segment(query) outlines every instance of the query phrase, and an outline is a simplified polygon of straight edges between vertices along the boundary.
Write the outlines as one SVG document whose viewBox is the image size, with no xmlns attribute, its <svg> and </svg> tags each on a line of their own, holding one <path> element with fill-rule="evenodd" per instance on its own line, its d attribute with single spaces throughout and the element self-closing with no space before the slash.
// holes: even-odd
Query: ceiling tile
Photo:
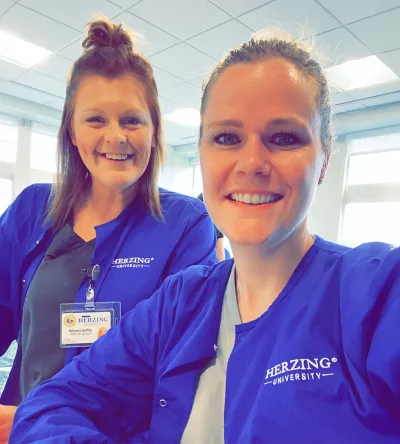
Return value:
<svg viewBox="0 0 400 444">
<path fill-rule="evenodd" d="M 207 76 L 200 76 L 190 80 L 190 83 L 194 84 L 194 85 L 199 87 L 201 88 L 203 87 L 203 83 Z"/>
<path fill-rule="evenodd" d="M 400 49 L 390 51 L 383 54 L 379 54 L 378 57 L 394 72 L 399 76 L 400 76 Z"/>
<path fill-rule="evenodd" d="M 9 63 L 0 59 L 0 78 L 11 80 L 14 79 L 23 73 L 27 69 L 13 63 Z"/>
<path fill-rule="evenodd" d="M 388 12 L 348 25 L 348 28 L 375 53 L 383 52 L 399 48 L 400 34 L 400 29 L 399 25 L 400 19 L 400 8 L 395 10 Z"/>
<path fill-rule="evenodd" d="M 350 102 L 348 103 L 340 104 L 333 107 L 333 113 L 336 114 L 358 110 L 364 108 L 363 104 L 359 102 Z"/>
<path fill-rule="evenodd" d="M 353 1 L 345 0 L 319 0 L 319 2 L 335 16 L 339 20 L 344 24 L 347 24 L 388 10 L 400 6 L 400 0 L 351 0 Z"/>
<path fill-rule="evenodd" d="M 116 22 L 128 25 L 132 30 L 138 34 L 136 38 L 136 47 L 147 56 L 163 50 L 179 42 L 179 40 L 160 29 L 145 21 L 128 12 L 123 12 L 117 16 L 114 20 Z"/>
<path fill-rule="evenodd" d="M 10 0 L 1 0 L 0 5 L 0 16 L 2 15 L 11 8 L 14 4 L 15 3 Z"/>
<path fill-rule="evenodd" d="M 315 50 L 312 51 L 314 55 L 326 69 L 338 64 L 372 55 L 372 52 L 349 32 L 349 31 L 344 28 L 341 28 L 325 33 L 316 37 L 315 42 Z"/>
<path fill-rule="evenodd" d="M 10 81 L 0 80 L 0 92 L 26 100 L 38 103 L 43 104 L 54 98 L 54 97 L 41 91 Z"/>
<path fill-rule="evenodd" d="M 350 91 L 349 94 L 355 99 L 364 99 L 399 91 L 400 89 L 400 80 L 391 82 L 385 84 L 367 88 L 362 88 Z"/>
<path fill-rule="evenodd" d="M 178 84 L 184 82 L 182 79 L 170 73 L 156 67 L 153 67 L 153 71 L 157 86 L 159 92 L 160 91 L 169 88 Z"/>
<path fill-rule="evenodd" d="M 68 76 L 73 64 L 71 60 L 65 58 L 59 55 L 55 55 L 43 63 L 35 66 L 34 70 L 47 75 L 54 78 L 61 80 L 66 83 Z"/>
<path fill-rule="evenodd" d="M 227 12 L 233 16 L 238 16 L 249 11 L 273 1 L 274 0 L 211 0 L 211 2 L 219 6 Z"/>
<path fill-rule="evenodd" d="M 76 61 L 83 53 L 82 43 L 83 41 L 83 37 L 73 42 L 73 43 L 67 46 L 59 52 L 59 54 L 66 58 L 70 59 L 72 61 Z"/>
<path fill-rule="evenodd" d="M 185 43 L 181 43 L 154 55 L 150 59 L 151 63 L 160 68 L 165 70 L 186 80 L 194 78 L 204 74 L 215 66 L 216 61 L 210 57 L 195 49 Z"/>
<path fill-rule="evenodd" d="M 58 97 L 65 97 L 65 92 L 66 86 L 65 82 L 60 81 L 47 76 L 38 72 L 30 70 L 18 77 L 17 82 L 30 87 Z"/>
<path fill-rule="evenodd" d="M 138 16 L 181 39 L 186 39 L 217 25 L 229 19 L 229 15 L 211 3 L 205 0 L 165 0 L 161 1 L 157 0 L 146 0 L 129 9 L 132 13 Z"/>
<path fill-rule="evenodd" d="M 162 97 L 159 97 L 159 103 L 162 116 L 163 115 L 171 113 L 176 110 L 179 109 L 183 108 L 182 107 L 181 105 L 174 102 L 166 99 Z"/>
<path fill-rule="evenodd" d="M 318 34 L 338 27 L 341 24 L 313 0 L 278 0 L 245 14 L 240 17 L 240 21 L 256 31 L 272 27 L 278 27 L 290 33 L 296 37 L 304 35 Z"/>
<path fill-rule="evenodd" d="M 392 93 L 369 98 L 361 101 L 364 105 L 368 107 L 373 106 L 381 105 L 400 101 L 400 91 Z"/>
<path fill-rule="evenodd" d="M 116 5 L 105 0 L 70 0 L 66 1 L 54 0 L 20 0 L 18 4 L 25 6 L 42 14 L 78 30 L 78 31 L 83 32 L 87 23 L 95 19 L 96 15 L 104 14 L 106 16 L 110 18 L 121 12 L 121 8 Z"/>
<path fill-rule="evenodd" d="M 167 99 L 180 104 L 184 106 L 193 108 L 198 109 L 200 108 L 200 104 L 202 92 L 201 88 L 197 87 L 192 84 L 187 82 L 188 83 L 182 83 L 165 90 L 160 93 L 163 98 Z"/>
<path fill-rule="evenodd" d="M 187 43 L 199 49 L 205 53 L 208 54 L 218 60 L 227 52 L 231 49 L 235 48 L 245 41 L 250 39 L 252 32 L 246 26 L 234 19 L 228 22 L 211 29 L 188 40 Z"/>
<path fill-rule="evenodd" d="M 107 0 L 125 9 L 127 9 L 135 4 L 139 3 L 142 0 Z"/>
<path fill-rule="evenodd" d="M 55 98 L 49 102 L 45 103 L 45 105 L 62 111 L 64 106 L 65 100 L 60 98 Z"/>
<path fill-rule="evenodd" d="M 0 19 L 0 27 L 4 30 L 12 32 L 15 35 L 23 39 L 53 51 L 61 47 L 65 46 L 71 41 L 77 38 L 80 34 L 76 31 L 68 27 L 58 23 L 42 15 L 17 4 L 4 15 Z"/>
</svg>

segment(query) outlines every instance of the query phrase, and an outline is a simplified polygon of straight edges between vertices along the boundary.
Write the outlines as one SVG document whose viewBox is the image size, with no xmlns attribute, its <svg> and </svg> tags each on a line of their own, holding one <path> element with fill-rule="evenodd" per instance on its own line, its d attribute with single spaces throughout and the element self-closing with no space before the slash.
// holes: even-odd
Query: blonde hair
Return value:
<svg viewBox="0 0 400 444">
<path fill-rule="evenodd" d="M 284 59 L 292 64 L 315 84 L 318 90 L 317 99 L 317 109 L 319 113 L 321 121 L 321 141 L 325 154 L 329 155 L 331 151 L 332 141 L 333 137 L 332 132 L 332 114 L 330 98 L 330 94 L 326 77 L 321 66 L 311 55 L 311 49 L 284 32 L 277 30 L 263 31 L 256 34 L 247 42 L 228 52 L 217 65 L 203 85 L 203 92 L 200 112 L 203 117 L 206 108 L 210 89 L 225 70 L 232 66 L 240 64 L 255 63 L 277 58 Z M 202 128 L 200 125 L 200 140 L 202 135 Z"/>
<path fill-rule="evenodd" d="M 162 133 L 162 122 L 158 98 L 158 92 L 151 66 L 145 57 L 134 51 L 132 36 L 120 25 L 113 24 L 108 20 L 103 18 L 90 23 L 87 27 L 86 37 L 82 44 L 84 51 L 82 55 L 74 64 L 69 76 L 61 124 L 58 135 L 57 164 L 57 172 L 49 202 L 49 210 L 47 218 L 55 231 L 60 230 L 67 222 L 71 218 L 74 207 L 88 196 L 91 186 L 91 180 L 90 175 L 81 158 L 78 151 L 73 145 L 70 133 L 75 94 L 83 78 L 92 75 L 99 75 L 108 78 L 117 78 L 127 74 L 131 74 L 141 81 L 147 92 L 147 99 L 154 129 L 154 143 L 147 168 L 138 183 L 138 196 L 150 210 L 155 219 L 163 219 L 158 186 L 158 176 L 165 159 L 165 150 Z"/>
</svg>

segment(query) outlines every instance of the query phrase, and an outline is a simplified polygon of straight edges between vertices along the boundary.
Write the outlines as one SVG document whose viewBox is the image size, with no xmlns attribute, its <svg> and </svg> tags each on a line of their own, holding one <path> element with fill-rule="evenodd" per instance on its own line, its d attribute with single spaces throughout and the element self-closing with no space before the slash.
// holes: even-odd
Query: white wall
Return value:
<svg viewBox="0 0 400 444">
<path fill-rule="evenodd" d="M 337 140 L 333 147 L 332 152 L 324 182 L 320 186 L 317 192 L 315 200 L 309 214 L 308 225 L 311 233 L 319 235 L 325 239 L 333 242 L 337 242 L 339 238 L 339 233 L 343 200 L 345 174 L 346 168 L 346 144 L 344 140 Z"/>
</svg>

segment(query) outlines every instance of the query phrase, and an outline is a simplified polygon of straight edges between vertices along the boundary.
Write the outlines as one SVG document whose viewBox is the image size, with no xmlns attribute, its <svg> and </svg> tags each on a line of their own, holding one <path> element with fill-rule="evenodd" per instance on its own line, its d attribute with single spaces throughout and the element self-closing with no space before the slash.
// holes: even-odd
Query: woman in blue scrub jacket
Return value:
<svg viewBox="0 0 400 444">
<path fill-rule="evenodd" d="M 17 411 L 10 444 L 86 442 L 117 443 L 131 442 L 200 444 L 209 443 L 381 443 L 400 443 L 400 250 L 377 242 L 352 249 L 312 236 L 307 228 L 307 215 L 319 184 L 323 181 L 331 150 L 331 111 L 327 81 L 318 63 L 297 42 L 274 37 L 249 41 L 231 52 L 219 63 L 204 88 L 201 110 L 200 154 L 206 206 L 215 224 L 229 239 L 235 258 L 212 266 L 193 266 L 167 279 L 156 293 L 123 318 L 121 323 L 56 376 L 33 391 Z"/>
<path fill-rule="evenodd" d="M 93 335 L 66 337 L 64 342 L 74 347 L 60 348 L 60 323 L 66 317 L 60 316 L 60 303 L 86 303 L 88 296 L 94 303 L 113 302 L 125 313 L 153 294 L 166 277 L 194 264 L 216 264 L 214 228 L 203 204 L 196 199 L 159 189 L 157 184 L 164 155 L 159 104 L 152 69 L 146 59 L 134 51 L 131 38 L 124 29 L 105 21 L 91 23 L 84 45 L 84 53 L 74 64 L 68 85 L 59 138 L 59 172 L 53 189 L 48 185 L 34 185 L 24 190 L 0 220 L 0 356 L 5 352 L 12 341 L 18 339 L 18 353 L 0 403 L 15 406 L 38 384 L 52 376 L 83 350 L 75 345 L 90 343 L 110 327 L 111 314 Z M 0 411 L 0 429 L 12 409 L 2 407 Z M 93 319 L 81 318 L 87 323 Z"/>
</svg>

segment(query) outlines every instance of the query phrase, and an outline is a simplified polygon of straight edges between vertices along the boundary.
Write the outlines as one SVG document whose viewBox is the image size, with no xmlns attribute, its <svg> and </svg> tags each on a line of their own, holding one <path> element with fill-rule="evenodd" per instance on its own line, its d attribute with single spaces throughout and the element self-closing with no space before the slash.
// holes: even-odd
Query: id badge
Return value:
<svg viewBox="0 0 400 444">
<path fill-rule="evenodd" d="M 65 303 L 60 305 L 60 348 L 79 347 L 87 347 L 91 345 L 98 339 L 104 335 L 109 330 L 118 323 L 121 317 L 121 302 L 99 302 L 91 304 L 90 309 L 86 303 Z"/>
</svg>

